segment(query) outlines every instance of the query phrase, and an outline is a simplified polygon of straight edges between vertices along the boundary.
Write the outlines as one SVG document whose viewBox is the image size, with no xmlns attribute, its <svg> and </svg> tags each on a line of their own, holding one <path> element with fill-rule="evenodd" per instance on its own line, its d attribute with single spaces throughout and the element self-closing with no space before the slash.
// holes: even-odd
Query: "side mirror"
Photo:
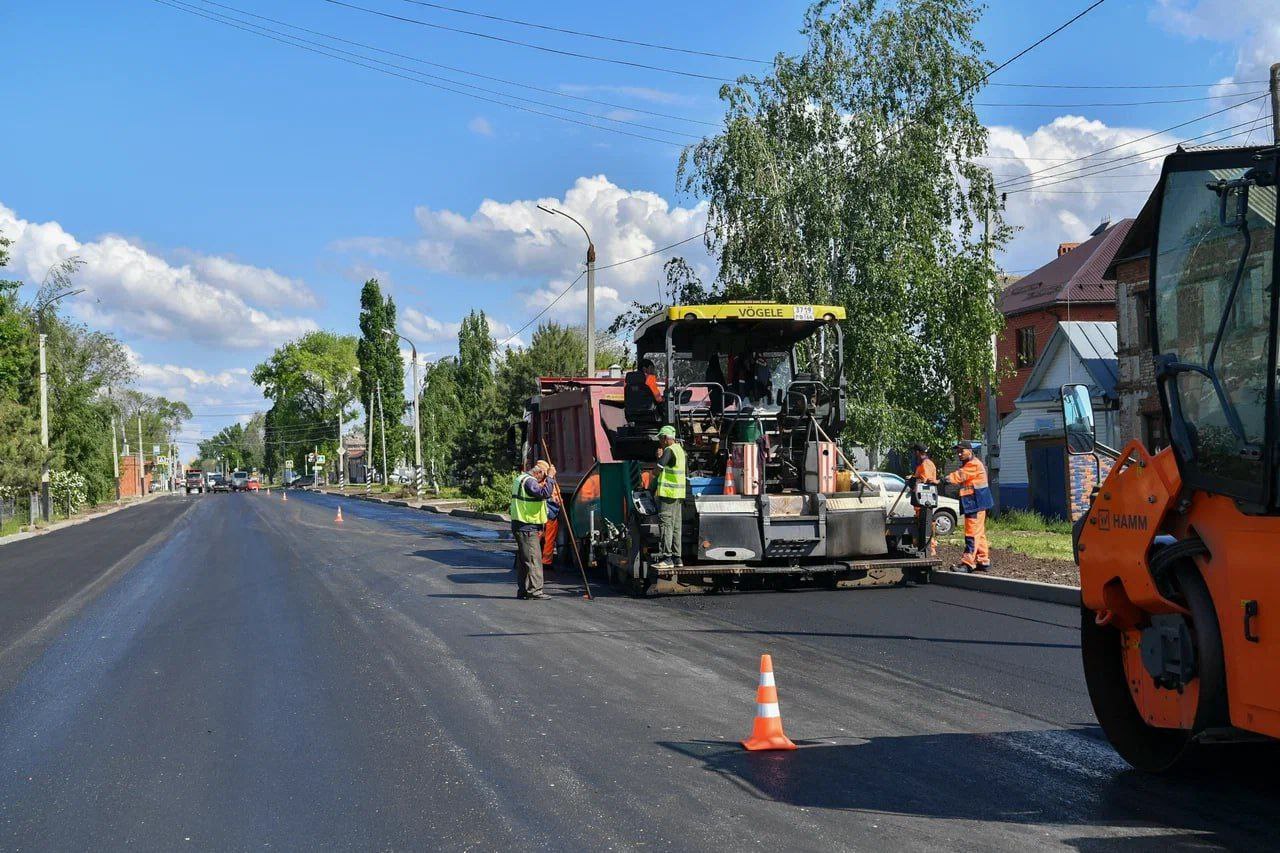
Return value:
<svg viewBox="0 0 1280 853">
<path fill-rule="evenodd" d="M 1096 446 L 1096 431 L 1094 413 L 1088 387 L 1082 384 L 1069 384 L 1061 387 L 1061 399 L 1067 451 L 1068 455 L 1088 455 L 1094 453 Z"/>
</svg>

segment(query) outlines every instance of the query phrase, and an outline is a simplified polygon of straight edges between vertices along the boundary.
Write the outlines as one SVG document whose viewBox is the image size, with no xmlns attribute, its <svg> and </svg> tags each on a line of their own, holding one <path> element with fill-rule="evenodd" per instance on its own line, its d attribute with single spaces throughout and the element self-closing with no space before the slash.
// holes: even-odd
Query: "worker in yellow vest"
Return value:
<svg viewBox="0 0 1280 853">
<path fill-rule="evenodd" d="M 652 567 L 658 569 L 668 569 L 682 566 L 682 522 L 683 502 L 687 492 L 686 459 L 685 452 L 678 440 L 674 426 L 666 425 L 659 430 L 658 472 L 655 493 L 659 509 L 659 522 L 660 534 L 659 549 Z"/>
<path fill-rule="evenodd" d="M 526 472 L 518 473 L 513 484 L 510 511 L 512 530 L 516 543 L 517 599 L 541 600 L 550 598 L 543 590 L 542 552 L 541 537 L 548 518 L 547 502 L 555 492 L 555 467 L 540 459 Z"/>
</svg>

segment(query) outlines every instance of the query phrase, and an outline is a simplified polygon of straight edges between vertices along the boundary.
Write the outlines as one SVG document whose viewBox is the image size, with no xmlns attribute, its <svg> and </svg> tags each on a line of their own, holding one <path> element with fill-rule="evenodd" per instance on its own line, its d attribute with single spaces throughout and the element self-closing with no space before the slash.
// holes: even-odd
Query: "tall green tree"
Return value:
<svg viewBox="0 0 1280 853">
<path fill-rule="evenodd" d="M 285 453 L 294 460 L 295 470 L 303 471 L 305 454 L 317 445 L 332 461 L 338 458 L 337 422 L 340 414 L 344 423 L 357 415 L 353 405 L 357 388 L 358 363 L 356 337 L 325 331 L 314 331 L 278 347 L 269 358 L 254 369 L 252 379 L 273 403 L 273 440 L 287 448 Z"/>
<path fill-rule="evenodd" d="M 487 318 L 483 311 L 472 310 L 463 320 L 459 329 L 457 366 L 454 376 L 460 409 L 465 419 L 465 435 L 457 449 L 456 472 L 458 479 L 471 489 L 483 482 L 491 482 L 499 461 L 500 437 L 492 432 L 500 406 L 495 393 L 494 376 L 494 357 L 496 346 Z"/>
<path fill-rule="evenodd" d="M 426 367 L 421 399 L 421 423 L 424 464 L 428 481 L 437 488 L 441 482 L 453 482 L 457 476 L 455 461 L 458 448 L 465 435 L 469 419 L 465 416 L 459 399 L 457 377 L 458 364 L 455 358 L 437 360 Z M 375 453 L 381 453 L 376 440 L 373 445 Z"/>
<path fill-rule="evenodd" d="M 365 412 L 366 435 L 371 435 L 370 424 L 377 419 L 376 405 L 370 410 L 370 399 L 380 384 L 387 432 L 387 452 L 392 466 L 408 453 L 411 430 L 405 425 L 403 415 L 406 409 L 404 362 L 400 356 L 400 341 L 383 330 L 396 330 L 396 306 L 390 297 L 384 299 L 378 279 L 370 279 L 364 285 L 361 292 L 359 325 L 361 334 L 357 347 L 357 357 L 359 365 L 359 401 Z M 381 452 L 381 435 L 376 443 Z"/>
<path fill-rule="evenodd" d="M 779 56 L 768 76 L 743 78 L 720 89 L 726 108 L 723 131 L 686 150 L 679 169 L 683 187 L 709 200 L 708 248 L 720 259 L 719 283 L 729 298 L 751 297 L 845 305 L 849 316 L 844 336 L 853 439 L 878 446 L 953 437 L 963 422 L 976 422 L 981 389 L 991 377 L 990 339 L 1002 322 L 994 307 L 994 275 L 975 232 L 986 211 L 991 213 L 993 245 L 1006 241 L 1009 232 L 1000 219 L 990 173 L 974 161 L 986 151 L 986 131 L 973 109 L 972 96 L 990 67 L 973 32 L 981 10 L 972 0 L 819 0 L 808 9 L 802 31 L 808 42 L 801 56 Z"/>
</svg>

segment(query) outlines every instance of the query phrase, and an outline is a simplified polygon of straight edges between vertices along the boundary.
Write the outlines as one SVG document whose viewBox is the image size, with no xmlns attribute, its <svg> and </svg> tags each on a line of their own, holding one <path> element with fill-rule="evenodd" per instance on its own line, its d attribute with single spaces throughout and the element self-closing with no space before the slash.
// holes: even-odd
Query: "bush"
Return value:
<svg viewBox="0 0 1280 853">
<path fill-rule="evenodd" d="M 514 474 L 500 474 L 495 476 L 492 482 L 485 483 L 472 491 L 473 502 L 476 509 L 485 512 L 507 512 L 510 507 Z"/>
<path fill-rule="evenodd" d="M 61 470 L 51 471 L 50 486 L 51 499 L 55 510 L 65 510 L 68 515 L 87 503 L 87 484 L 85 478 L 77 472 Z"/>
<path fill-rule="evenodd" d="M 1004 530 L 1028 532 L 1070 534 L 1073 526 L 1069 520 L 1059 519 L 1050 519 L 1032 510 L 1012 509 L 1003 513 L 997 518 L 993 520 L 993 524 Z"/>
</svg>

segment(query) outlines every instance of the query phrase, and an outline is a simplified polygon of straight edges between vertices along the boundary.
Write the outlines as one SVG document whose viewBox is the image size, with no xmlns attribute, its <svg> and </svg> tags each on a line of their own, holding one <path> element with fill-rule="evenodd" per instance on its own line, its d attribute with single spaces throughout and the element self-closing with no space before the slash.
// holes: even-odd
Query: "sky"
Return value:
<svg viewBox="0 0 1280 853">
<path fill-rule="evenodd" d="M 633 299 L 655 300 L 665 259 L 679 253 L 712 279 L 715 270 L 699 240 L 611 268 L 702 232 L 706 205 L 679 188 L 675 172 L 682 147 L 713 131 L 721 116 L 719 81 L 762 71 L 775 53 L 799 51 L 805 3 L 792 0 L 618 3 L 494 0 L 53 0 L 36 4 L 0 3 L 10 84 L 0 113 L 0 232 L 15 242 L 1 276 L 37 285 L 52 265 L 73 254 L 85 261 L 68 313 L 123 340 L 143 390 L 187 401 L 197 416 L 183 435 L 189 443 L 266 406 L 248 376 L 275 346 L 317 327 L 356 332 L 360 284 L 376 276 L 398 304 L 402 329 L 427 360 L 454 352 L 458 322 L 473 307 L 486 311 L 499 342 L 527 342 L 531 319 L 577 278 L 586 240 L 572 221 L 540 211 L 537 204 L 568 210 L 590 230 L 598 251 L 597 312 L 604 322 Z M 1272 0 L 1109 0 L 993 77 L 975 99 L 990 131 L 990 166 L 1008 194 L 1005 219 L 1019 230 L 998 261 L 1007 272 L 1026 272 L 1052 259 L 1060 242 L 1082 240 L 1101 222 L 1135 215 L 1157 175 L 1162 146 L 1219 130 L 1201 141 L 1261 142 L 1269 132 L 1264 79 L 1280 52 L 1280 30 Z M 977 31 L 990 60 L 1001 63 L 1088 5 L 1087 0 L 991 0 Z M 580 283 L 541 316 L 581 324 L 586 296 Z M 1123 154 L 1144 155 L 1119 164 L 1096 164 Z M 1092 162 L 1061 163 L 1098 151 Z"/>
</svg>

